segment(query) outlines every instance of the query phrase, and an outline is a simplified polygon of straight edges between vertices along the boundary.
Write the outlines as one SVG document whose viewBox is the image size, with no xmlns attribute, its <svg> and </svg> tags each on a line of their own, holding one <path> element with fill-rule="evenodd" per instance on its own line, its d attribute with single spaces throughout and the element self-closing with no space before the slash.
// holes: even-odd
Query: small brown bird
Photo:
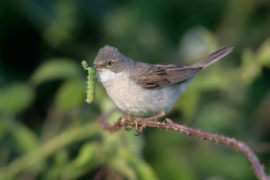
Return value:
<svg viewBox="0 0 270 180">
<path fill-rule="evenodd" d="M 151 64 L 135 61 L 119 52 L 118 49 L 107 45 L 99 50 L 93 64 L 97 71 L 97 77 L 98 79 L 104 87 L 108 95 L 118 108 L 124 112 L 124 113 L 134 115 L 140 117 L 150 117 L 159 114 L 163 115 L 169 111 L 175 103 L 179 97 L 185 90 L 187 86 L 198 72 L 204 69 L 213 63 L 217 61 L 231 52 L 233 48 L 229 47 L 224 47 L 216 51 L 200 61 L 190 66 L 169 65 Z"/>
</svg>

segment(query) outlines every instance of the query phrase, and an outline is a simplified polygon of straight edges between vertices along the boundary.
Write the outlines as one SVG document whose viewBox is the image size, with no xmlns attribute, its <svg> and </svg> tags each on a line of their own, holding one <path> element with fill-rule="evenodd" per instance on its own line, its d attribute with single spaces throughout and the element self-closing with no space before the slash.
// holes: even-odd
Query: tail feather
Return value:
<svg viewBox="0 0 270 180">
<path fill-rule="evenodd" d="M 227 55 L 232 52 L 233 48 L 234 47 L 223 47 L 216 51 L 211 54 L 200 61 L 192 65 L 191 67 L 202 67 L 203 69 L 207 67 L 213 63 L 217 61 L 223 57 Z"/>
</svg>

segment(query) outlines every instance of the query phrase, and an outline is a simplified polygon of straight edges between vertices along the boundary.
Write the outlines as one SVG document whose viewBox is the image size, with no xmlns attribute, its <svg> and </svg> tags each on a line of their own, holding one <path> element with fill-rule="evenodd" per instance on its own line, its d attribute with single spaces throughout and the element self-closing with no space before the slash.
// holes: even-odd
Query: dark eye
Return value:
<svg viewBox="0 0 270 180">
<path fill-rule="evenodd" d="M 113 63 L 113 62 L 109 60 L 108 62 L 107 60 L 107 66 L 111 66 Z"/>
</svg>

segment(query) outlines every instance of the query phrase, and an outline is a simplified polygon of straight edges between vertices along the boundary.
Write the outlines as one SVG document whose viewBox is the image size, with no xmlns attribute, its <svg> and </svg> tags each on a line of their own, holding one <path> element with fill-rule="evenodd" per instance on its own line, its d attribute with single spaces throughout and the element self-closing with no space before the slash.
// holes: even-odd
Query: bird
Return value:
<svg viewBox="0 0 270 180">
<path fill-rule="evenodd" d="M 101 83 L 112 102 L 123 112 L 128 115 L 144 118 L 151 117 L 161 117 L 168 113 L 181 95 L 185 92 L 187 86 L 196 75 L 210 65 L 232 52 L 233 47 L 223 47 L 214 52 L 193 65 L 187 66 L 183 66 L 171 64 L 166 65 L 160 64 L 151 64 L 134 60 L 122 54 L 117 48 L 107 45 L 99 50 L 92 65 L 96 70 L 97 80 Z"/>
</svg>

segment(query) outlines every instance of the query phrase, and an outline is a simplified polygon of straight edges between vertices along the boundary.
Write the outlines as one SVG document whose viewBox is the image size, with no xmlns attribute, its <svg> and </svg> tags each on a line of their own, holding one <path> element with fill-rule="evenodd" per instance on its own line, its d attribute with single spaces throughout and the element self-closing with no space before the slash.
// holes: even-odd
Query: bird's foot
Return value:
<svg viewBox="0 0 270 180">
<path fill-rule="evenodd" d="M 125 120 L 132 120 L 133 119 L 133 115 L 129 114 L 123 117 Z"/>
<path fill-rule="evenodd" d="M 135 136 L 140 136 L 138 135 L 142 134 L 143 130 L 145 127 L 144 121 L 147 119 L 142 118 L 138 118 L 134 120 L 136 132 Z"/>
<path fill-rule="evenodd" d="M 123 117 L 123 123 L 124 125 L 126 121 L 131 121 L 133 118 L 134 117 L 130 114 Z M 129 131 L 132 130 L 132 127 L 130 127 L 127 125 L 125 125 L 125 130 Z"/>
<path fill-rule="evenodd" d="M 148 121 L 157 121 L 159 117 L 160 118 L 165 116 L 165 113 L 163 112 L 160 113 L 151 117 L 145 118 L 138 118 L 134 120 L 135 126 L 137 133 L 138 134 L 134 134 L 137 136 L 140 135 L 145 127 L 145 122 Z"/>
</svg>

